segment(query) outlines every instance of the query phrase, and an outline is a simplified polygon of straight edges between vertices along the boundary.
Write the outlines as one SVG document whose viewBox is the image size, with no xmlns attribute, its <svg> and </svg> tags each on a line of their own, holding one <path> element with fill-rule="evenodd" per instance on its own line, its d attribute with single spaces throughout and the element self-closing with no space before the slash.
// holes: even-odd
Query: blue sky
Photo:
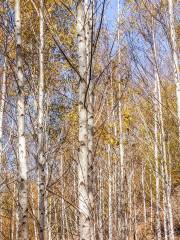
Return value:
<svg viewBox="0 0 180 240">
<path fill-rule="evenodd" d="M 108 27 L 113 30 L 113 28 L 114 30 L 117 22 L 118 10 L 118 1 L 119 1 L 120 5 L 120 9 L 121 7 L 124 3 L 125 0 L 113 0 L 108 0 L 107 6 L 105 19 L 108 24 Z"/>
</svg>

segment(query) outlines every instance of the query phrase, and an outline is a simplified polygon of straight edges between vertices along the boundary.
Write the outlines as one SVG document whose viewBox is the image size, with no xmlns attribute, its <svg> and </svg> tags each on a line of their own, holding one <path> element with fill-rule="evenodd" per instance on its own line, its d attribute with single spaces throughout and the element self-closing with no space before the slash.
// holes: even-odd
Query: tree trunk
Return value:
<svg viewBox="0 0 180 240">
<path fill-rule="evenodd" d="M 174 13 L 173 0 L 168 0 L 169 12 L 169 20 L 170 28 L 171 40 L 171 44 L 173 60 L 174 79 L 176 85 L 176 89 L 177 107 L 178 118 L 179 130 L 179 140 L 180 138 L 180 76 L 178 60 L 178 51 L 177 46 L 176 33 L 175 28 Z"/>
<path fill-rule="evenodd" d="M 28 214 L 27 191 L 27 165 L 26 152 L 25 129 L 25 105 L 24 100 L 25 102 L 24 91 L 24 79 L 22 67 L 23 67 L 22 53 L 21 28 L 20 5 L 20 0 L 16 0 L 15 3 L 15 30 L 16 52 L 16 69 L 18 86 L 17 107 L 18 134 L 18 156 L 19 178 L 18 205 L 19 203 L 18 210 L 19 221 L 18 232 L 18 239 L 20 240 L 24 240 L 28 239 L 27 212 Z"/>
<path fill-rule="evenodd" d="M 111 147 L 109 143 L 108 146 L 108 163 L 109 175 L 108 182 L 109 180 L 108 186 L 109 184 L 108 200 L 109 217 L 109 238 L 107 239 L 112 240 L 113 238 L 113 212 L 112 203 L 113 205 L 112 198 L 113 194 L 112 189 L 112 171 L 111 158 L 112 156 L 111 151 Z"/>
<path fill-rule="evenodd" d="M 85 32 L 84 25 L 85 21 L 84 8 L 83 1 L 80 1 L 78 5 L 77 12 L 77 23 L 78 45 L 79 69 L 80 76 L 79 89 L 79 145 L 80 143 L 79 150 L 78 176 L 78 183 L 79 205 L 79 226 L 80 240 L 90 240 L 90 214 L 88 190 L 88 140 L 87 119 L 86 96 L 87 87 L 86 74 L 86 67 L 87 63 L 86 56 L 86 49 Z"/>
<path fill-rule="evenodd" d="M 141 178 L 142 184 L 143 198 L 143 206 L 144 218 L 145 228 L 146 226 L 147 222 L 147 218 L 146 203 L 146 199 L 145 184 L 145 172 L 146 168 L 145 164 L 147 163 L 143 162 L 142 165 L 142 174 Z"/>
<path fill-rule="evenodd" d="M 45 183 L 46 179 L 45 175 L 46 173 L 45 169 L 45 165 L 44 144 L 45 146 L 44 129 L 44 98 L 44 0 L 40 0 L 40 36 L 39 57 L 39 64 L 40 68 L 39 83 L 39 90 L 38 111 L 38 179 L 38 191 L 39 189 L 38 196 L 38 201 L 39 207 L 38 205 L 39 215 L 39 236 L 40 240 L 42 240 L 46 239 L 45 208 Z"/>
<path fill-rule="evenodd" d="M 86 18 L 85 29 L 86 48 L 87 64 L 86 69 L 87 67 L 87 86 L 89 86 L 88 90 L 87 103 L 87 117 L 88 139 L 88 193 L 90 209 L 91 217 L 91 234 L 91 238 L 94 239 L 95 231 L 94 233 L 95 219 L 95 212 L 93 191 L 94 189 L 94 170 L 93 149 L 93 137 L 94 119 L 93 112 L 94 112 L 93 108 L 94 102 L 93 89 L 92 68 L 92 61 L 91 56 L 92 52 L 92 48 L 93 26 L 93 0 L 87 1 L 89 0 L 85 0 L 85 14 Z"/>
<path fill-rule="evenodd" d="M 120 233 L 120 237 L 121 239 L 125 239 L 125 216 L 124 207 L 125 203 L 124 181 L 124 156 L 123 129 L 123 123 L 122 110 L 122 106 L 121 93 L 122 95 L 121 86 L 120 71 L 118 71 L 118 82 L 119 80 L 118 87 L 118 98 L 119 96 L 118 104 L 119 124 L 119 154 L 120 162 L 119 167 L 118 167 L 120 172 L 119 177 L 119 188 L 118 190 L 120 193 L 118 197 L 118 230 Z M 118 45 L 119 49 L 118 56 L 118 68 L 120 65 L 121 58 L 120 45 L 120 31 L 119 26 L 120 28 L 120 3 L 118 0 Z"/>
<path fill-rule="evenodd" d="M 2 132 L 3 124 L 3 120 L 4 110 L 6 94 L 6 79 L 7 63 L 7 59 L 5 55 L 4 59 L 3 70 L 2 80 L 1 89 L 1 95 L 0 112 L 0 169 L 2 169 L 2 159 L 3 147 L 2 143 L 3 139 L 2 140 L 3 134 L 3 130 Z"/>
<path fill-rule="evenodd" d="M 162 162 L 164 169 L 164 177 L 165 177 L 164 181 L 165 185 L 165 189 L 167 204 L 168 218 L 167 216 L 168 224 L 168 228 L 169 236 L 170 240 L 174 240 L 174 234 L 173 219 L 172 215 L 171 196 L 171 186 L 170 186 L 167 162 L 167 161 L 166 140 L 164 124 L 163 113 L 163 108 L 162 110 L 163 105 L 161 93 L 161 89 L 160 78 L 158 70 L 157 59 L 157 54 L 155 38 L 154 33 L 153 34 L 153 50 L 155 66 L 154 65 L 155 79 L 157 86 L 157 91 L 156 100 L 158 104 L 158 108 L 160 124 L 160 136 L 162 148 L 163 162 Z"/>
<path fill-rule="evenodd" d="M 37 232 L 38 234 L 37 230 L 36 217 L 35 201 L 33 190 L 34 189 L 31 189 L 32 193 L 31 192 L 32 206 L 32 210 L 34 217 L 33 221 L 34 233 L 34 240 L 38 240 L 38 236 Z"/>
<path fill-rule="evenodd" d="M 159 174 L 159 168 L 158 151 L 158 116 L 157 99 L 156 101 L 157 95 L 157 82 L 155 82 L 155 93 L 154 110 L 154 144 L 154 148 L 155 166 L 155 172 L 156 190 L 156 228 L 157 240 L 161 240 L 161 232 L 160 215 L 160 190 L 159 183 L 160 185 Z"/>
<path fill-rule="evenodd" d="M 61 175 L 60 173 L 61 179 L 61 185 L 62 191 L 61 206 L 61 234 L 62 240 L 66 239 L 65 238 L 65 230 L 64 232 L 65 228 L 65 209 L 64 194 L 64 187 L 63 172 L 64 171 L 63 168 L 64 168 L 63 165 L 63 157 L 61 154 L 60 162 L 61 166 L 60 167 Z"/>
<path fill-rule="evenodd" d="M 102 171 L 102 167 L 100 164 L 99 169 L 99 240 L 103 240 L 103 180 Z"/>
<path fill-rule="evenodd" d="M 4 58 L 3 71 L 1 87 L 1 95 L 0 112 L 0 171 L 2 175 L 3 165 L 2 157 L 3 155 L 3 122 L 4 110 L 6 94 L 6 76 L 7 66 L 7 62 L 6 55 Z M 0 213 L 1 211 L 0 218 L 0 231 L 1 233 L 3 229 L 3 225 L 2 212 L 3 211 L 1 208 Z M 2 201 L 3 195 L 1 190 L 0 200 L 0 204 L 2 204 Z"/>
</svg>

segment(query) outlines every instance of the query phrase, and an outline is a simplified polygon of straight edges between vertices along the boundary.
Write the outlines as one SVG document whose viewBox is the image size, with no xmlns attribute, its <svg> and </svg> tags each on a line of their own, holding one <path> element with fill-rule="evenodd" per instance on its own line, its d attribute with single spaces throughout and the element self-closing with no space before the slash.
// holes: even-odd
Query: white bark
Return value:
<svg viewBox="0 0 180 240">
<path fill-rule="evenodd" d="M 157 99 L 156 101 L 157 95 L 157 82 L 155 82 L 155 94 L 154 111 L 154 137 L 154 148 L 155 166 L 155 171 L 156 189 L 156 226 L 157 240 L 161 240 L 161 234 L 160 217 L 160 188 L 159 183 L 160 185 L 159 169 L 158 152 L 158 116 Z"/>
<path fill-rule="evenodd" d="M 4 110 L 6 94 L 6 78 L 7 64 L 7 60 L 5 55 L 4 59 L 3 70 L 2 78 L 1 89 L 1 94 L 0 111 L 0 171 L 2 174 L 3 167 L 3 163 L 2 159 L 3 153 L 3 122 Z M 0 232 L 2 232 L 3 221 L 2 216 L 2 211 L 1 209 L 0 224 Z M 2 204 L 2 193 L 1 191 L 0 200 L 0 204 Z"/>
<path fill-rule="evenodd" d="M 179 140 L 180 138 L 180 73 L 178 61 L 178 54 L 177 43 L 175 27 L 174 15 L 174 11 L 173 0 L 168 0 L 169 12 L 169 20 L 170 28 L 171 40 L 171 44 L 173 59 L 173 63 L 174 77 L 174 81 L 176 85 L 176 89 L 177 107 L 178 120 L 179 126 Z"/>
<path fill-rule="evenodd" d="M 12 213 L 11 228 L 11 240 L 14 240 L 15 239 L 14 235 L 15 237 L 15 221 L 16 223 L 15 214 L 15 200 L 14 202 L 16 193 L 16 187 L 15 189 L 16 185 L 14 184 L 13 194 L 12 205 Z"/>
<path fill-rule="evenodd" d="M 46 228 L 45 213 L 45 186 L 46 176 L 45 178 L 46 170 L 45 164 L 44 147 L 45 141 L 44 130 L 44 117 L 45 119 L 44 112 L 44 60 L 44 0 L 40 0 L 40 14 L 39 12 L 40 20 L 40 36 L 39 57 L 39 67 L 40 65 L 39 84 L 38 115 L 38 179 L 38 201 L 39 207 L 38 205 L 39 215 L 39 236 L 40 240 L 43 240 L 47 238 Z"/>
<path fill-rule="evenodd" d="M 151 221 L 150 219 L 151 225 L 151 230 L 153 230 L 153 196 L 152 181 L 152 176 L 150 173 L 150 217 Z"/>
<path fill-rule="evenodd" d="M 162 148 L 163 159 L 164 175 L 165 179 L 164 180 L 165 186 L 165 190 L 167 203 L 168 219 L 167 217 L 168 223 L 168 228 L 169 236 L 170 240 L 174 240 L 174 230 L 172 213 L 171 198 L 171 188 L 169 178 L 167 158 L 166 143 L 165 129 L 164 125 L 163 112 L 163 105 L 161 93 L 161 87 L 159 74 L 158 70 L 157 57 L 157 53 L 155 39 L 154 32 L 153 35 L 153 51 L 155 63 L 154 69 L 155 75 L 155 79 L 157 86 L 157 91 L 156 100 L 158 104 L 159 117 L 160 123 L 161 142 Z"/>
<path fill-rule="evenodd" d="M 58 227 L 59 223 L 58 220 L 57 209 L 55 199 L 54 202 L 54 216 L 56 228 L 56 230 L 55 237 L 56 235 L 55 239 L 58 240 L 59 240 L 59 234 Z"/>
<path fill-rule="evenodd" d="M 66 239 L 65 238 L 65 230 L 64 232 L 65 228 L 65 209 L 64 194 L 64 188 L 63 173 L 63 157 L 61 154 L 60 164 L 61 164 L 60 168 L 61 174 L 60 173 L 61 179 L 61 185 L 62 191 L 61 206 L 61 230 L 62 230 L 61 232 L 62 240 Z"/>
<path fill-rule="evenodd" d="M 124 174 L 125 176 L 124 170 L 125 172 L 124 165 L 124 145 L 123 140 L 124 142 L 123 125 L 123 119 L 122 115 L 123 109 L 122 104 L 121 93 L 122 95 L 121 87 L 120 70 L 118 73 L 118 78 L 119 84 L 118 82 L 119 99 L 118 103 L 119 121 L 119 149 L 120 163 L 119 172 L 120 170 L 119 183 L 119 188 L 121 189 L 117 190 L 120 192 L 118 199 L 119 204 L 118 209 L 118 229 L 120 232 L 120 237 L 121 239 L 125 239 L 125 230 L 126 226 L 125 222 L 124 201 L 125 200 L 124 193 L 125 195 L 124 188 Z M 121 58 L 120 45 L 120 37 L 121 39 L 120 32 L 120 1 L 118 0 L 118 45 L 119 49 L 118 56 L 118 63 L 120 67 Z"/>
<path fill-rule="evenodd" d="M 77 183 L 77 162 L 78 161 L 74 161 L 74 186 L 75 202 L 76 206 L 78 201 L 78 197 L 77 190 L 78 190 Z M 76 209 L 74 210 L 75 220 L 74 218 L 75 224 L 74 222 L 75 226 L 75 231 L 78 232 L 78 210 Z M 77 160 L 77 155 L 74 149 L 74 146 L 73 148 L 73 157 L 74 155 L 76 160 Z"/>
<path fill-rule="evenodd" d="M 103 240 L 104 239 L 103 236 L 103 181 L 102 170 L 102 166 L 100 166 L 99 173 L 99 240 Z"/>
<path fill-rule="evenodd" d="M 109 213 L 108 211 L 109 217 L 109 238 L 107 239 L 112 240 L 113 238 L 113 216 L 112 201 L 112 194 L 113 196 L 112 187 L 112 171 L 111 167 L 112 169 L 111 162 L 111 147 L 108 143 L 108 166 L 109 172 L 109 176 L 108 180 L 109 180 L 108 186 L 109 184 L 108 200 L 108 205 Z"/>
<path fill-rule="evenodd" d="M 142 184 L 143 198 L 143 207 L 144 219 L 145 227 L 147 222 L 147 218 L 146 203 L 146 199 L 145 184 L 145 164 L 143 161 L 142 166 L 142 174 L 141 178 Z"/>
<path fill-rule="evenodd" d="M 91 224 L 90 228 L 91 228 L 90 233 L 92 238 L 94 239 L 94 234 L 95 234 L 94 230 L 95 224 L 95 209 L 94 204 L 93 193 L 94 183 L 93 185 L 94 177 L 94 171 L 93 150 L 93 130 L 94 126 L 93 105 L 94 100 L 93 91 L 93 85 L 92 72 L 91 51 L 92 40 L 93 28 L 93 0 L 85 0 L 85 13 L 86 19 L 85 28 L 86 50 L 86 55 L 87 63 L 86 67 L 87 75 L 86 74 L 87 82 L 87 86 L 89 86 L 88 90 L 87 103 L 87 117 L 88 139 L 88 191 L 89 203 L 91 215 L 91 220 L 90 224 Z"/>
<path fill-rule="evenodd" d="M 164 178 L 165 178 L 164 175 L 164 169 L 163 164 L 161 167 L 162 171 L 161 169 L 162 175 L 162 183 L 163 199 L 163 212 L 164 212 L 163 216 L 164 232 L 164 239 L 167 240 L 168 238 L 167 228 L 168 220 L 167 222 L 168 217 L 167 212 L 167 203 L 165 189 L 165 185 L 164 181 L 165 183 Z"/>
<path fill-rule="evenodd" d="M 136 209 L 137 211 L 136 206 L 136 199 L 135 192 L 133 197 L 134 211 L 134 240 L 135 240 L 139 239 L 137 237 L 137 213 Z"/>
<path fill-rule="evenodd" d="M 47 218 L 48 232 L 48 240 L 51 240 L 52 238 L 52 233 L 51 229 L 52 225 L 52 197 L 49 197 L 49 201 L 48 212 L 49 212 Z"/>
<path fill-rule="evenodd" d="M 128 222 L 127 229 L 129 232 L 129 233 L 131 237 L 132 227 L 132 221 L 133 217 L 132 214 L 133 210 L 132 212 L 133 208 L 132 195 L 132 189 L 133 177 L 134 171 L 133 166 L 132 166 L 129 173 L 128 180 L 128 207 L 129 213 Z"/>
<path fill-rule="evenodd" d="M 32 211 L 35 218 L 36 218 L 35 202 L 34 193 L 33 194 L 33 189 L 31 189 L 32 193 L 31 191 L 32 203 Z M 36 223 L 36 219 L 33 220 L 34 234 L 34 239 L 37 240 L 38 240 L 38 233 Z"/>
<path fill-rule="evenodd" d="M 86 240 L 90 239 L 90 214 L 88 190 L 88 140 L 87 119 L 86 98 L 87 83 L 86 78 L 86 62 L 87 64 L 86 55 L 86 49 L 85 32 L 84 25 L 85 21 L 84 8 L 83 1 L 80 1 L 78 5 L 77 14 L 77 23 L 78 45 L 79 69 L 80 76 L 79 89 L 79 145 L 80 143 L 79 150 L 78 176 L 79 211 L 79 226 L 80 240 Z"/>
<path fill-rule="evenodd" d="M 19 207 L 18 212 L 19 218 L 18 235 L 18 239 L 20 240 L 24 240 L 28 239 L 27 213 L 28 212 L 27 197 L 27 165 L 26 152 L 25 129 L 25 106 L 24 99 L 25 101 L 24 92 L 24 79 L 22 67 L 23 67 L 22 52 L 21 54 L 22 49 L 21 32 L 21 27 L 20 4 L 20 0 L 16 0 L 15 3 L 15 30 L 16 52 L 16 67 L 18 87 L 17 111 L 18 129 L 18 153 L 19 175 L 19 186 L 18 199 Z"/>
<path fill-rule="evenodd" d="M 0 169 L 2 169 L 2 159 L 3 147 L 2 143 L 3 139 L 3 120 L 4 110 L 6 94 L 6 79 L 7 63 L 7 59 L 5 55 L 4 59 L 3 70 L 2 80 L 1 89 L 1 94 L 0 111 Z"/>
</svg>

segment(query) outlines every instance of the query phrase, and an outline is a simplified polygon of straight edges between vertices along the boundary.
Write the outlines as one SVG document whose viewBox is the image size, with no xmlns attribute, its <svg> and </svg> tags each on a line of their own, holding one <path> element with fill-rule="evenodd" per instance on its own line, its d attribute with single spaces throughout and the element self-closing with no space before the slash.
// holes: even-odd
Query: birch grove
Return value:
<svg viewBox="0 0 180 240">
<path fill-rule="evenodd" d="M 180 214 L 179 210 L 180 178 L 180 96 L 179 55 L 180 45 L 179 2 L 171 0 L 164 1 L 134 0 L 129 1 L 113 0 L 31 0 L 27 1 L 13 0 L 2 0 L 0 4 L 0 206 L 0 239 L 23 240 L 142 240 L 178 240 L 180 236 Z"/>
</svg>

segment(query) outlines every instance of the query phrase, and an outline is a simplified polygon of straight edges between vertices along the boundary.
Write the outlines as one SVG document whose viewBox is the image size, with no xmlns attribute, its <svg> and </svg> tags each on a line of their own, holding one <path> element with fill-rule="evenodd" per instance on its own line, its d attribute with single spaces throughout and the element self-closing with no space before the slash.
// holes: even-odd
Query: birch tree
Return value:
<svg viewBox="0 0 180 240">
<path fill-rule="evenodd" d="M 119 176 L 119 187 L 118 191 L 120 192 L 118 201 L 119 201 L 118 207 L 119 213 L 119 225 L 120 237 L 124 239 L 124 231 L 125 223 L 124 206 L 124 181 L 125 170 L 124 158 L 124 147 L 123 140 L 124 142 L 123 125 L 123 119 L 122 115 L 123 111 L 122 104 L 122 89 L 120 75 L 120 70 L 118 69 L 118 95 L 119 99 L 118 104 L 119 130 L 119 163 L 120 161 L 119 168 L 120 173 Z M 121 38 L 120 31 L 120 1 L 118 0 L 118 49 L 118 68 L 121 68 L 120 67 L 121 61 L 120 42 Z"/>
<path fill-rule="evenodd" d="M 16 52 L 16 63 L 17 85 L 18 83 L 17 90 L 17 110 L 18 132 L 18 159 L 19 175 L 18 198 L 18 216 L 19 220 L 18 233 L 18 238 L 19 240 L 23 240 L 28 239 L 28 230 L 27 221 L 28 205 L 27 200 L 28 196 L 27 189 L 27 162 L 26 151 L 25 128 L 25 96 L 23 69 L 22 48 L 21 31 L 21 27 L 20 0 L 16 0 L 15 3 L 15 30 Z"/>
<path fill-rule="evenodd" d="M 165 131 L 163 113 L 163 105 L 161 91 L 161 86 L 159 72 L 157 62 L 158 62 L 157 57 L 156 41 L 155 40 L 154 31 L 153 33 L 153 51 L 155 66 L 154 68 L 156 85 L 156 93 L 157 95 L 155 96 L 158 106 L 159 117 L 160 127 L 160 131 L 161 139 L 160 137 L 162 147 L 162 151 L 163 163 L 162 161 L 163 169 L 162 173 L 163 175 L 163 181 L 165 185 L 165 193 L 166 195 L 164 196 L 167 202 L 167 210 L 168 212 L 167 217 L 169 236 L 169 238 L 173 240 L 174 238 L 174 231 L 172 213 L 171 199 L 170 197 L 171 193 L 170 189 L 171 189 L 169 178 L 168 168 L 167 164 L 167 159 L 166 140 Z M 166 213 L 166 209 L 165 207 L 165 211 Z M 158 169 L 155 170 L 159 171 Z"/>
<path fill-rule="evenodd" d="M 91 237 L 93 237 L 94 233 L 94 221 L 93 223 L 94 215 L 94 210 L 93 187 L 94 168 L 93 153 L 93 130 L 94 126 L 93 113 L 93 104 L 94 100 L 93 91 L 93 87 L 92 70 L 93 72 L 92 65 L 92 56 L 93 34 L 93 21 L 94 15 L 93 17 L 94 4 L 94 0 L 85 0 L 85 17 L 86 15 L 85 24 L 85 31 L 86 49 L 86 53 L 87 63 L 86 67 L 87 75 L 86 74 L 87 82 L 87 86 L 88 90 L 87 97 L 87 118 L 88 140 L 88 195 L 91 213 Z"/>
<path fill-rule="evenodd" d="M 38 112 L 38 177 L 39 201 L 38 199 L 39 207 L 39 234 L 40 240 L 43 240 L 47 238 L 46 234 L 45 215 L 45 199 L 46 195 L 45 194 L 46 188 L 45 184 L 46 180 L 45 173 L 46 175 L 45 166 L 45 154 L 44 149 L 45 145 L 44 138 L 44 89 L 44 1 L 40 0 L 40 36 L 39 57 L 39 64 L 40 68 L 39 83 L 39 91 Z"/>
<path fill-rule="evenodd" d="M 87 117 L 86 97 L 87 85 L 86 72 L 87 66 L 86 51 L 85 28 L 84 29 L 85 20 L 84 1 L 79 1 L 77 9 L 77 19 L 78 49 L 79 71 L 80 75 L 79 84 L 79 144 L 80 144 L 79 148 L 78 177 L 79 211 L 79 229 L 80 239 L 83 240 L 87 239 L 87 240 L 91 239 L 90 232 L 90 213 L 88 191 L 87 192 L 88 182 L 88 140 Z"/>
<path fill-rule="evenodd" d="M 176 85 L 176 89 L 177 105 L 178 120 L 179 128 L 179 135 L 180 133 L 180 75 L 179 71 L 178 56 L 177 43 L 175 27 L 174 12 L 173 0 L 168 0 L 169 14 L 169 23 L 170 27 L 171 45 L 173 61 L 174 80 L 174 81 Z"/>
</svg>

